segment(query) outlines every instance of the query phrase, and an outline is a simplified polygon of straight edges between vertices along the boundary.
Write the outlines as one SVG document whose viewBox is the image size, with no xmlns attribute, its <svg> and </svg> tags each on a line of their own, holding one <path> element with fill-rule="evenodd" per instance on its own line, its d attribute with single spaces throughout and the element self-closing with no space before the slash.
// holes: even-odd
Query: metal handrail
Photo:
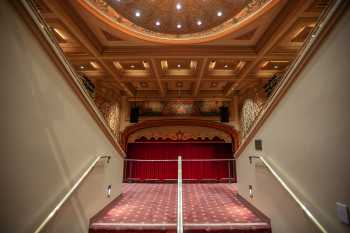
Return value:
<svg viewBox="0 0 350 233">
<path fill-rule="evenodd" d="M 178 194 L 177 217 L 177 233 L 183 233 L 183 216 L 182 199 L 182 159 L 180 155 L 178 158 Z"/>
<path fill-rule="evenodd" d="M 53 209 L 44 220 L 36 229 L 34 232 L 34 233 L 38 233 L 42 231 L 44 228 L 55 215 L 62 206 L 71 196 L 74 192 L 79 186 L 82 182 L 89 174 L 93 169 L 98 162 L 102 159 L 107 159 L 107 163 L 109 162 L 110 158 L 110 156 L 98 156 L 91 164 L 81 176 L 78 180 L 73 186 L 66 194 L 61 200 Z"/>
<path fill-rule="evenodd" d="M 281 177 L 272 167 L 270 164 L 264 157 L 260 156 L 249 156 L 250 163 L 252 163 L 252 159 L 257 158 L 255 159 L 260 159 L 268 169 L 278 181 L 282 186 L 288 193 L 296 202 L 301 208 L 304 212 L 309 218 L 317 227 L 322 233 L 328 233 L 326 229 L 323 226 L 316 218 L 312 213 L 300 199 L 292 190 Z"/>
<path fill-rule="evenodd" d="M 143 162 L 175 162 L 179 160 L 173 159 L 166 159 L 162 160 L 152 159 L 149 160 L 145 159 L 124 159 L 124 161 L 128 161 Z M 182 162 L 191 161 L 233 161 L 236 159 L 232 158 L 234 159 L 182 159 Z"/>
</svg>

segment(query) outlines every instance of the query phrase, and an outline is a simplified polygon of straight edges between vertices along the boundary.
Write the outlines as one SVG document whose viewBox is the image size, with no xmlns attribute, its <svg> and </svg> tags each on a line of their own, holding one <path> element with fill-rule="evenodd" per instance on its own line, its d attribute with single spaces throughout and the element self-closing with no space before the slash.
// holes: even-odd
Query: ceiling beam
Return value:
<svg viewBox="0 0 350 233">
<path fill-rule="evenodd" d="M 208 68 L 208 58 L 204 58 L 201 63 L 201 67 L 199 73 L 199 74 L 196 80 L 195 85 L 193 92 L 193 96 L 197 96 L 199 92 L 201 82 L 204 76 L 207 72 Z"/>
<path fill-rule="evenodd" d="M 184 59 L 184 55 L 179 54 L 171 56 L 165 51 L 161 53 L 157 53 L 151 52 L 147 55 L 134 55 L 133 53 L 125 54 L 120 54 L 116 53 L 107 55 L 109 56 L 103 55 L 97 56 L 97 57 L 106 61 L 109 60 L 124 60 L 128 59 L 133 60 L 144 60 L 146 56 L 147 58 L 162 59 L 166 60 L 167 59 Z M 215 51 L 215 47 L 213 47 L 212 51 L 201 55 L 195 55 L 189 51 L 190 56 L 186 55 L 192 59 L 202 59 L 208 57 L 214 60 L 223 59 L 232 59 L 248 61 L 252 61 L 257 57 L 257 53 L 252 54 L 248 55 L 244 53 L 238 53 L 240 52 L 225 55 L 221 55 Z M 281 53 L 275 53 L 267 54 L 264 58 L 271 60 L 290 60 L 294 59 L 297 53 L 296 49 L 288 51 L 285 51 Z M 71 61 L 78 60 L 93 60 L 97 58 L 95 56 L 87 55 L 71 55 L 67 54 L 67 56 Z"/>
<path fill-rule="evenodd" d="M 115 59 L 115 57 L 139 57 L 143 59 L 150 56 L 155 58 L 162 57 L 178 57 L 182 58 L 186 57 L 195 58 L 197 57 L 202 58 L 205 56 L 227 57 L 240 59 L 246 59 L 251 60 L 255 58 L 256 54 L 255 47 L 253 46 L 229 46 L 215 45 L 217 46 L 209 45 L 203 45 L 181 46 L 177 46 L 129 46 L 109 47 L 105 47 L 101 55 L 105 58 Z"/>
<path fill-rule="evenodd" d="M 257 54 L 256 59 L 248 63 L 239 76 L 238 80 L 233 84 L 229 87 L 225 94 L 228 97 L 232 92 L 238 88 L 243 79 L 245 79 L 262 61 L 266 56 L 269 51 L 277 44 L 282 37 L 291 27 L 296 21 L 301 14 L 309 7 L 313 0 L 296 0 L 292 1 L 288 1 L 286 5 L 279 14 L 273 25 L 272 24 L 271 29 L 264 33 L 264 38 L 261 39 L 262 43 L 258 46 L 258 50 Z"/>
<path fill-rule="evenodd" d="M 61 21 L 69 28 L 71 32 L 82 44 L 93 56 L 95 60 L 99 62 L 109 75 L 113 77 L 118 83 L 123 90 L 130 96 L 134 96 L 134 93 L 120 81 L 120 79 L 116 73 L 105 63 L 103 59 L 100 58 L 101 52 L 99 48 L 93 43 L 90 40 L 77 24 L 74 21 L 73 17 L 69 13 L 68 6 L 64 7 L 64 5 L 61 1 L 59 4 L 56 0 L 47 0 L 45 2 L 52 12 L 54 12 Z"/>
<path fill-rule="evenodd" d="M 186 101 L 186 100 L 191 101 L 229 101 L 227 102 L 232 101 L 232 98 L 224 97 L 209 97 L 200 96 L 196 97 L 187 97 L 181 98 L 181 100 Z M 157 97 L 151 96 L 145 97 L 139 96 L 137 97 L 130 97 L 129 96 L 128 101 L 159 101 L 159 98 Z M 166 96 L 168 97 L 161 99 L 164 101 L 178 101 L 180 97 L 176 96 Z"/>
<path fill-rule="evenodd" d="M 161 97 L 164 97 L 166 95 L 165 90 L 162 84 L 161 77 L 161 76 L 158 69 L 157 64 L 155 60 L 156 59 L 150 59 L 151 67 L 152 67 L 152 71 L 155 77 L 158 84 L 161 95 Z"/>
</svg>

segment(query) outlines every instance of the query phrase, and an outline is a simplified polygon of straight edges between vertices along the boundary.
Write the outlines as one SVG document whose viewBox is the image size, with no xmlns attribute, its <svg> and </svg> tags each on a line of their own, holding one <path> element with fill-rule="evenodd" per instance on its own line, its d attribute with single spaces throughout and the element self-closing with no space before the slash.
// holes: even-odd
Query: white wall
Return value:
<svg viewBox="0 0 350 233">
<path fill-rule="evenodd" d="M 255 139 L 263 139 L 263 150 L 261 154 L 267 158 L 279 172 L 283 178 L 297 193 L 330 233 L 350 232 L 350 227 L 343 224 L 337 219 L 335 202 L 340 201 L 350 206 L 350 158 L 349 154 L 350 138 L 350 75 L 350 45 L 350 12 L 348 8 L 346 13 L 334 28 L 282 100 L 261 128 L 257 132 Z M 255 154 L 253 140 L 240 156 L 237 162 L 238 184 L 239 193 L 248 199 L 248 185 L 252 184 L 254 188 L 254 197 L 252 202 L 272 219 L 273 233 L 307 233 L 316 231 L 288 195 L 264 168 L 254 168 L 254 165 L 249 165 L 248 156 Z"/>
<path fill-rule="evenodd" d="M 0 38 L 1 90 L 1 161 L 0 165 L 1 189 L 1 203 L 0 212 L 1 232 L 12 233 L 33 232 L 34 228 L 43 220 L 52 208 L 96 157 L 101 154 L 113 156 L 110 164 L 101 162 L 74 195 L 63 207 L 44 232 L 63 232 L 78 233 L 87 232 L 89 218 L 101 209 L 120 193 L 122 176 L 122 158 L 118 154 L 59 72 L 27 27 L 16 13 L 8 1 L 0 1 L 0 20 L 1 34 Z M 112 184 L 112 196 L 109 200 L 106 196 L 107 184 Z"/>
</svg>

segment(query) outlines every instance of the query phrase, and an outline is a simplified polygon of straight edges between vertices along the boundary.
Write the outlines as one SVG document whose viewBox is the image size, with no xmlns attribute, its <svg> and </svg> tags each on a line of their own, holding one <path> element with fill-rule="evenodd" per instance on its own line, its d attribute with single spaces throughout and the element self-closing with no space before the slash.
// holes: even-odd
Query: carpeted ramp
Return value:
<svg viewBox="0 0 350 233">
<path fill-rule="evenodd" d="M 184 232 L 224 232 L 247 233 L 271 233 L 269 219 L 238 195 L 237 191 L 234 184 L 218 183 L 187 183 L 183 185 L 183 206 Z M 130 184 L 123 184 L 123 191 L 122 195 L 112 202 L 91 220 L 90 227 L 90 233 L 110 233 L 117 232 L 121 233 L 142 232 L 158 233 L 159 232 L 176 232 L 177 200 L 177 184 L 159 184 L 134 183 Z"/>
</svg>

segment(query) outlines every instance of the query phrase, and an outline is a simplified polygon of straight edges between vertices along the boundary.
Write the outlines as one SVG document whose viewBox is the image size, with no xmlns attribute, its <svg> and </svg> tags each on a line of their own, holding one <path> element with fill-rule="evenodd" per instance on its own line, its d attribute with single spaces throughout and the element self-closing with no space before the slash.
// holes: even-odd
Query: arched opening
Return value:
<svg viewBox="0 0 350 233">
<path fill-rule="evenodd" d="M 182 126 L 196 126 L 201 127 L 212 128 L 225 133 L 230 136 L 232 140 L 232 144 L 233 152 L 238 149 L 240 141 L 238 133 L 232 126 L 216 122 L 204 120 L 194 119 L 163 119 L 161 120 L 149 120 L 143 121 L 137 124 L 126 127 L 121 136 L 121 142 L 124 149 L 127 150 L 127 146 L 129 137 L 134 133 L 139 130 L 144 129 L 165 126 L 175 126 L 173 127 Z"/>
<path fill-rule="evenodd" d="M 127 153 L 127 155 L 124 172 L 124 180 L 127 182 L 164 182 L 175 181 L 177 177 L 177 159 L 180 155 L 183 160 L 183 177 L 184 181 L 236 182 L 236 176 L 234 158 L 234 152 L 237 145 L 237 135 L 235 130 L 230 126 L 214 122 L 199 120 L 167 120 L 165 121 L 145 121 L 127 128 L 122 135 Z"/>
</svg>

